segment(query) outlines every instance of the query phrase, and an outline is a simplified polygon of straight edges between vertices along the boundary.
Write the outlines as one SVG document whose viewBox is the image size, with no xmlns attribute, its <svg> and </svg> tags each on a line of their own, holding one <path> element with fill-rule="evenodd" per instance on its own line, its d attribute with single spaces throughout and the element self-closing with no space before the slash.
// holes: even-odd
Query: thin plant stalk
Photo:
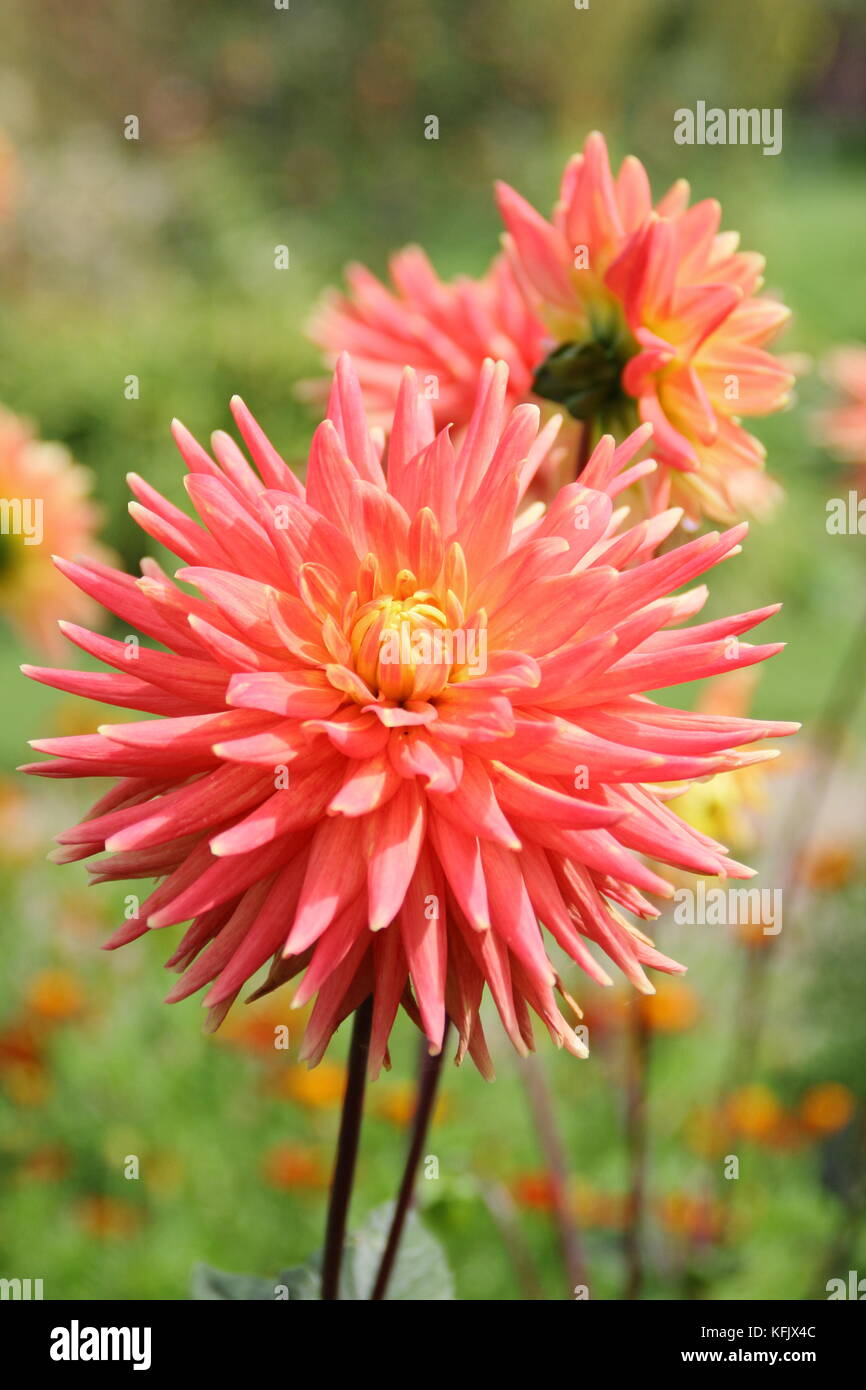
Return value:
<svg viewBox="0 0 866 1390">
<path fill-rule="evenodd" d="M 643 1241 L 646 1208 L 648 1142 L 648 1101 L 651 1034 L 644 1010 L 637 1001 L 630 1011 L 627 1036 L 626 1143 L 628 1158 L 629 1189 L 624 1238 L 624 1250 L 626 1265 L 625 1300 L 640 1300 L 643 1288 L 645 1268 Z"/>
<path fill-rule="evenodd" d="M 437 1054 L 430 1054 L 426 1040 L 422 1040 L 417 1098 L 405 1167 L 386 1244 L 371 1295 L 371 1301 L 384 1300 L 397 1255 L 404 1226 L 412 1201 L 417 1173 L 433 1112 L 450 1025 L 447 1018 L 441 1047 Z"/>
<path fill-rule="evenodd" d="M 532 1254 L 521 1229 L 518 1212 L 513 1199 L 505 1186 L 498 1182 L 486 1182 L 481 1185 L 481 1196 L 498 1230 L 512 1263 L 519 1288 L 525 1301 L 544 1301 L 545 1296 L 543 1284 Z"/>
<path fill-rule="evenodd" d="M 352 1193 L 361 1128 L 368 1056 L 372 1024 L 372 996 L 356 1010 L 354 1017 L 346 1082 L 335 1163 L 330 1191 L 323 1260 L 321 1297 L 323 1301 L 333 1301 L 339 1298 L 339 1282 L 345 1239 L 348 1212 Z"/>
<path fill-rule="evenodd" d="M 592 451 L 593 428 L 594 420 L 590 417 L 581 422 L 580 435 L 576 459 L 575 478 L 579 479 L 587 465 Z"/>
<path fill-rule="evenodd" d="M 569 1197 L 569 1177 L 567 1153 L 559 1129 L 555 1108 L 544 1068 L 535 1055 L 531 1054 L 520 1063 L 520 1071 L 527 1093 L 550 1185 L 554 1220 L 564 1266 L 571 1292 L 579 1285 L 588 1287 L 586 1266 L 578 1224 Z"/>
</svg>

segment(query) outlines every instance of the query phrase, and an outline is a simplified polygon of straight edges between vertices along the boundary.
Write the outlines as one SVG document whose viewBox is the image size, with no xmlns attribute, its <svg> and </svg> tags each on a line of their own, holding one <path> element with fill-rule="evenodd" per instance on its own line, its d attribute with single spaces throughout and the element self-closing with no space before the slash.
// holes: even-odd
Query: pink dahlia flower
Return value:
<svg viewBox="0 0 866 1390">
<path fill-rule="evenodd" d="M 384 285 L 363 265 L 351 264 L 346 271 L 348 295 L 327 291 L 314 311 L 307 330 L 333 365 L 342 350 L 349 352 L 359 377 L 369 414 L 376 424 L 390 425 L 406 364 L 414 368 L 437 425 L 453 424 L 460 430 L 468 423 L 475 405 L 479 373 L 486 358 L 504 360 L 509 367 L 508 400 L 512 406 L 530 397 L 534 368 L 544 355 L 545 327 L 527 305 L 504 255 L 496 258 L 480 280 L 462 276 L 449 283 L 440 279 L 423 250 L 412 245 L 392 255 L 389 267 L 393 289 Z"/>
<path fill-rule="evenodd" d="M 185 973 L 168 998 L 177 1000 L 203 988 L 216 1025 L 245 983 L 273 956 L 265 991 L 305 971 L 293 1003 L 314 1000 L 303 1055 L 317 1062 L 340 1021 L 373 995 L 372 1071 L 386 1061 L 389 1032 L 401 1005 L 439 1050 L 448 1013 L 459 1033 L 458 1061 L 468 1052 L 485 1075 L 491 1072 L 479 1012 L 485 985 L 518 1052 L 532 1047 L 532 1012 L 570 1052 L 582 1049 L 556 998 L 568 999 L 546 949 L 546 935 L 597 982 L 610 983 L 588 943 L 600 948 L 640 991 L 653 992 L 644 967 L 679 971 L 625 915 L 657 917 L 649 895 L 671 896 L 672 888 L 645 864 L 644 855 L 704 874 L 750 876 L 720 845 L 674 816 L 652 783 L 707 776 L 766 755 L 732 750 L 796 726 L 683 712 L 654 702 L 644 692 L 760 661 L 778 649 L 737 640 L 775 608 L 682 628 L 704 605 L 706 589 L 677 590 L 738 549 L 745 527 L 702 537 L 656 559 L 652 552 L 680 518 L 676 509 L 627 529 L 612 499 L 653 464 L 628 465 L 650 432 L 645 426 L 618 448 L 603 438 L 580 481 L 562 489 L 549 509 L 520 503 L 556 432 L 529 404 L 507 412 L 507 367 L 485 363 L 473 414 L 459 450 L 433 424 L 411 369 L 404 374 L 386 458 L 368 424 L 351 362 L 338 363 L 327 416 L 314 434 L 304 489 L 237 398 L 232 410 L 259 475 L 226 433 L 213 435 L 214 459 L 177 425 L 196 523 L 134 475 L 132 512 L 143 528 L 183 560 L 176 584 L 150 559 L 138 580 L 95 563 L 59 563 L 65 575 L 159 647 L 113 640 L 64 623 L 65 636 L 114 671 L 26 670 L 36 680 L 157 717 L 102 725 L 92 736 L 40 739 L 33 746 L 57 759 L 27 769 L 51 777 L 118 777 L 82 823 L 59 836 L 61 862 L 108 850 L 91 868 L 97 881 L 158 877 L 160 883 L 107 944 L 115 947 L 153 930 L 190 922 L 169 964 Z"/>
<path fill-rule="evenodd" d="M 328 294 L 313 316 L 310 334 L 332 360 L 344 346 L 352 353 L 363 389 L 383 422 L 394 406 L 403 364 L 408 362 L 439 391 L 432 403 L 437 422 L 465 426 L 472 408 L 478 367 L 485 356 L 504 358 L 511 368 L 510 400 L 548 402 L 566 408 L 573 420 L 562 441 L 573 459 L 585 455 L 577 420 L 595 437 L 608 428 L 618 437 L 642 421 L 654 424 L 657 471 L 643 486 L 645 510 L 662 510 L 674 500 L 694 522 L 702 516 L 726 522 L 770 513 L 780 489 L 763 473 L 764 447 L 741 425 L 739 417 L 768 414 L 785 406 L 794 376 L 764 348 L 790 315 L 786 307 L 760 294 L 763 258 L 737 250 L 737 234 L 719 232 L 721 209 L 713 199 L 689 207 L 689 186 L 681 180 L 654 206 L 643 164 L 630 156 L 614 178 L 603 137 L 596 132 L 567 166 L 552 223 L 548 222 L 506 184 L 497 189 L 506 232 L 507 259 L 498 258 L 484 279 L 442 283 L 421 251 L 410 247 L 391 260 L 392 292 L 359 265 L 348 270 L 349 295 Z"/>
<path fill-rule="evenodd" d="M 790 315 L 784 305 L 757 293 L 762 283 L 763 257 L 738 250 L 738 235 L 719 231 L 721 208 L 712 198 L 690 206 L 688 183 L 679 180 L 654 207 L 646 171 L 638 159 L 628 156 L 614 177 L 603 136 L 595 131 L 565 169 L 551 223 L 505 183 L 498 186 L 499 205 L 507 230 L 506 247 L 531 305 L 544 322 L 554 349 L 534 374 L 535 392 L 561 402 L 578 418 L 610 425 L 633 414 L 654 426 L 654 450 L 660 466 L 652 488 L 655 508 L 676 500 L 691 514 L 731 522 L 744 514 L 761 515 L 769 512 L 779 490 L 763 473 L 764 449 L 740 424 L 740 417 L 769 414 L 785 406 L 794 378 L 764 347 Z"/>
<path fill-rule="evenodd" d="M 840 399 L 831 409 L 821 413 L 817 419 L 819 440 L 842 461 L 856 466 L 866 475 L 866 346 L 852 344 L 835 350 L 829 357 L 824 367 L 825 375 L 838 392 Z"/>
</svg>

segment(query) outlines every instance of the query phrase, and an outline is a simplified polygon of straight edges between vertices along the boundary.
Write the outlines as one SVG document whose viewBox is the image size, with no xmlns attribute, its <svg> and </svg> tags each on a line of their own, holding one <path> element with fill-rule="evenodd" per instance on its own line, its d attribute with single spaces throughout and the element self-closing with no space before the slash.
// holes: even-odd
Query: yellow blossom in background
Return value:
<svg viewBox="0 0 866 1390">
<path fill-rule="evenodd" d="M 694 990 L 682 980 L 664 979 L 658 982 L 655 995 L 639 996 L 630 1006 L 638 1010 L 646 1026 L 653 1032 L 664 1034 L 674 1034 L 689 1030 L 697 1021 L 701 1012 L 698 998 Z"/>
<path fill-rule="evenodd" d="M 41 972 L 31 980 L 25 995 L 27 1008 L 42 1021 L 55 1023 L 65 1021 L 79 1015 L 83 1008 L 83 997 L 79 982 L 68 971 L 53 969 Z"/>
<path fill-rule="evenodd" d="M 392 1082 L 377 1092 L 373 1108 L 380 1117 L 400 1128 L 408 1127 L 415 1113 L 417 1097 L 417 1087 L 413 1082 Z M 446 1110 L 444 1098 L 440 1096 L 435 1105 L 432 1124 L 438 1124 L 444 1117 Z"/>
<path fill-rule="evenodd" d="M 784 1115 L 783 1106 L 769 1086 L 753 1082 L 738 1089 L 727 1100 L 725 1110 L 727 1119 L 733 1129 L 744 1138 L 760 1142 L 767 1139 L 777 1129 Z"/>
<path fill-rule="evenodd" d="M 813 1086 L 802 1096 L 799 1107 L 799 1117 L 804 1127 L 813 1134 L 822 1135 L 835 1132 L 845 1127 L 850 1120 L 856 1107 L 856 1100 L 850 1089 L 839 1083 L 830 1082 Z"/>
<path fill-rule="evenodd" d="M 279 1082 L 279 1093 L 313 1110 L 334 1108 L 341 1104 L 345 1087 L 345 1067 L 334 1063 L 322 1062 L 314 1070 L 301 1065 L 292 1067 Z"/>
<path fill-rule="evenodd" d="M 818 843 L 808 848 L 798 864 L 798 870 L 801 880 L 814 891 L 834 892 L 847 885 L 858 870 L 859 851 L 853 843 Z"/>
</svg>

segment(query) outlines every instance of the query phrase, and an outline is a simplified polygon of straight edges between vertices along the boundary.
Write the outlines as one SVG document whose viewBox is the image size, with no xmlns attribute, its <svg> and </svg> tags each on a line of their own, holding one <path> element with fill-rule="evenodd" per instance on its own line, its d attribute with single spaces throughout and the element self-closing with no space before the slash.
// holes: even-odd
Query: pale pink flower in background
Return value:
<svg viewBox="0 0 866 1390">
<path fill-rule="evenodd" d="M 401 1005 L 438 1051 L 448 1014 L 458 1031 L 458 1061 L 468 1052 L 485 1076 L 492 1072 L 479 1013 L 486 987 L 517 1051 L 532 1048 L 532 1013 L 573 1054 L 584 1050 L 555 997 L 571 1002 L 546 948 L 548 937 L 596 982 L 611 982 L 590 946 L 609 956 L 639 991 L 652 992 L 645 968 L 680 971 L 631 920 L 658 916 L 652 897 L 673 892 L 643 856 L 704 874 L 750 877 L 719 844 L 672 814 L 657 783 L 689 781 L 765 757 L 737 746 L 793 731 L 795 725 L 683 711 L 654 702 L 645 692 L 753 664 L 779 649 L 738 640 L 775 607 L 684 627 L 707 600 L 704 585 L 677 592 L 737 550 L 746 528 L 702 536 L 659 558 L 653 552 L 680 521 L 676 508 L 628 528 L 614 497 L 654 468 L 633 460 L 651 432 L 645 425 L 618 447 L 602 438 L 582 476 L 545 507 L 523 502 L 557 430 L 530 404 L 509 411 L 506 365 L 484 363 L 473 412 L 459 448 L 435 426 L 413 370 L 404 373 L 385 459 L 378 432 L 370 432 L 356 375 L 345 355 L 338 364 L 326 418 L 314 435 L 303 488 L 237 398 L 232 409 L 258 474 L 228 434 L 213 435 L 213 458 L 177 425 L 196 522 L 133 475 L 133 516 L 183 561 L 176 583 L 148 559 L 138 580 L 96 563 L 59 563 L 69 579 L 159 646 L 116 641 L 64 623 L 66 637 L 114 670 L 90 672 L 26 668 L 37 681 L 157 717 L 102 725 L 94 735 L 34 741 L 56 761 L 29 765 L 42 776 L 119 778 L 79 825 L 59 835 L 61 863 L 108 851 L 91 866 L 95 881 L 159 878 L 158 885 L 108 943 L 115 947 L 154 930 L 190 922 L 169 963 L 184 972 L 170 1000 L 209 987 L 205 1000 L 216 1026 L 244 984 L 273 957 L 264 991 L 304 972 L 293 1003 L 314 1000 L 303 1055 L 317 1062 L 340 1022 L 373 995 L 371 1071 L 386 1063 L 389 1033 Z"/>
<path fill-rule="evenodd" d="M 64 445 L 39 439 L 28 422 L 0 407 L 0 497 L 4 509 L 0 539 L 0 611 L 25 640 L 55 655 L 64 649 L 57 630 L 57 612 L 71 599 L 71 613 L 86 622 L 96 619 L 98 605 L 81 593 L 72 594 L 51 559 L 54 553 L 65 551 L 107 560 L 110 554 L 96 539 L 102 512 L 90 499 L 92 474 L 74 461 Z"/>
<path fill-rule="evenodd" d="M 390 425 L 405 365 L 416 369 L 420 392 L 428 398 L 436 426 L 452 424 L 461 429 L 468 423 L 475 405 L 479 373 L 485 358 L 504 360 L 509 367 L 508 404 L 515 405 L 529 396 L 535 364 L 543 357 L 544 327 L 527 306 L 504 256 L 498 256 L 479 280 L 462 275 L 449 282 L 440 279 L 423 250 L 411 245 L 392 255 L 389 265 L 391 289 L 359 263 L 346 267 L 347 295 L 328 290 L 316 307 L 307 328 L 311 337 L 323 350 L 332 366 L 342 351 L 350 353 L 361 384 L 368 413 L 374 424 Z"/>
<path fill-rule="evenodd" d="M 866 347 L 857 343 L 836 348 L 828 357 L 823 368 L 824 374 L 836 391 L 837 401 L 831 408 L 818 414 L 816 420 L 818 438 L 822 444 L 843 462 L 854 465 L 866 476 Z"/>
</svg>

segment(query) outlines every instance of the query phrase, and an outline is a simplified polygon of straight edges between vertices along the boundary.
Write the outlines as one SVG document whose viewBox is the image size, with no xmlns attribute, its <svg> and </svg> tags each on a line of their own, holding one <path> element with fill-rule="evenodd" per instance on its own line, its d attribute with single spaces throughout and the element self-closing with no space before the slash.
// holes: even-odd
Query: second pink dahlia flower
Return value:
<svg viewBox="0 0 866 1390">
<path fill-rule="evenodd" d="M 790 316 L 786 307 L 761 293 L 763 257 L 738 250 L 738 235 L 720 231 L 721 206 L 711 198 L 690 206 L 688 184 L 681 179 L 654 205 L 644 165 L 629 156 L 614 176 L 603 136 L 594 132 L 564 170 L 558 203 L 549 222 L 505 183 L 497 188 L 507 247 L 483 278 L 443 283 L 417 247 L 392 257 L 390 289 L 361 266 L 349 267 L 347 295 L 327 294 L 313 316 L 309 333 L 332 361 L 343 347 L 353 353 L 363 389 L 382 419 L 393 409 L 403 363 L 410 363 L 438 392 L 432 403 L 436 422 L 466 426 L 473 404 L 477 369 L 487 355 L 509 361 L 511 403 L 530 400 L 569 411 L 571 426 L 562 442 L 571 454 L 571 477 L 586 451 L 580 432 L 623 434 L 645 421 L 653 424 L 657 470 L 643 485 L 642 507 L 650 512 L 676 502 L 694 523 L 703 517 L 727 523 L 771 513 L 781 490 L 764 472 L 764 446 L 742 426 L 742 418 L 776 412 L 786 404 L 794 376 L 765 347 Z"/>
<path fill-rule="evenodd" d="M 764 448 L 741 424 L 741 417 L 774 413 L 786 403 L 794 377 L 764 347 L 790 316 L 785 306 L 757 292 L 762 284 L 763 256 L 738 250 L 739 234 L 720 231 L 721 207 L 713 198 L 689 205 L 689 184 L 679 179 L 654 206 L 646 170 L 638 159 L 628 156 L 614 176 L 603 136 L 595 131 L 565 168 L 551 222 L 544 219 L 513 189 L 500 183 L 498 197 L 512 263 L 530 303 L 545 323 L 554 349 L 534 374 L 534 391 L 564 404 L 578 418 L 610 427 L 633 413 L 654 428 L 653 447 L 660 466 L 652 488 L 654 507 L 678 501 L 690 516 L 732 522 L 745 515 L 766 515 L 773 507 L 779 488 L 763 474 Z"/>
<path fill-rule="evenodd" d="M 81 824 L 59 835 L 61 862 L 108 852 L 91 866 L 97 881 L 158 878 L 158 884 L 108 945 L 188 922 L 169 964 L 183 973 L 170 1000 L 201 990 L 217 1024 L 245 983 L 272 958 L 266 989 L 304 972 L 294 1003 L 315 999 L 305 1036 L 304 1055 L 316 1062 L 342 1019 L 373 995 L 372 1071 L 387 1060 L 388 1036 L 401 1005 L 439 1050 L 448 1013 L 459 1034 L 458 1061 L 468 1052 L 485 1075 L 492 1070 L 479 1017 L 486 990 L 518 1051 L 532 1047 L 532 1013 L 573 1053 L 583 1049 L 556 998 L 570 999 L 548 954 L 548 941 L 600 983 L 610 982 L 591 946 L 612 959 L 639 990 L 652 992 L 645 968 L 679 971 L 631 920 L 659 915 L 650 897 L 673 892 L 643 856 L 705 874 L 749 876 L 719 845 L 672 814 L 655 783 L 703 777 L 765 755 L 734 751 L 738 745 L 793 731 L 793 725 L 684 712 L 655 703 L 645 692 L 757 662 L 778 649 L 739 642 L 773 607 L 684 628 L 706 601 L 703 585 L 674 594 L 738 548 L 745 527 L 701 537 L 659 558 L 653 551 L 680 518 L 676 509 L 629 528 L 612 499 L 653 464 L 628 465 L 650 432 L 644 427 L 618 448 L 603 438 L 580 481 L 564 488 L 547 510 L 521 504 L 556 430 L 530 405 L 508 412 L 506 366 L 487 362 L 461 448 L 435 429 L 412 370 L 405 372 L 386 454 L 368 425 L 356 376 L 345 356 L 338 365 L 326 418 L 315 433 L 303 488 L 238 399 L 233 412 L 257 472 L 228 434 L 213 435 L 213 457 L 177 426 L 196 522 L 133 476 L 135 519 L 184 562 L 175 582 L 148 559 L 138 580 L 95 563 L 60 563 L 64 574 L 153 643 L 137 647 L 64 624 L 66 637 L 112 669 L 96 672 L 27 669 L 36 680 L 155 717 L 105 723 L 93 735 L 35 741 L 54 761 L 29 767 L 44 776 L 118 778 Z"/>
</svg>

